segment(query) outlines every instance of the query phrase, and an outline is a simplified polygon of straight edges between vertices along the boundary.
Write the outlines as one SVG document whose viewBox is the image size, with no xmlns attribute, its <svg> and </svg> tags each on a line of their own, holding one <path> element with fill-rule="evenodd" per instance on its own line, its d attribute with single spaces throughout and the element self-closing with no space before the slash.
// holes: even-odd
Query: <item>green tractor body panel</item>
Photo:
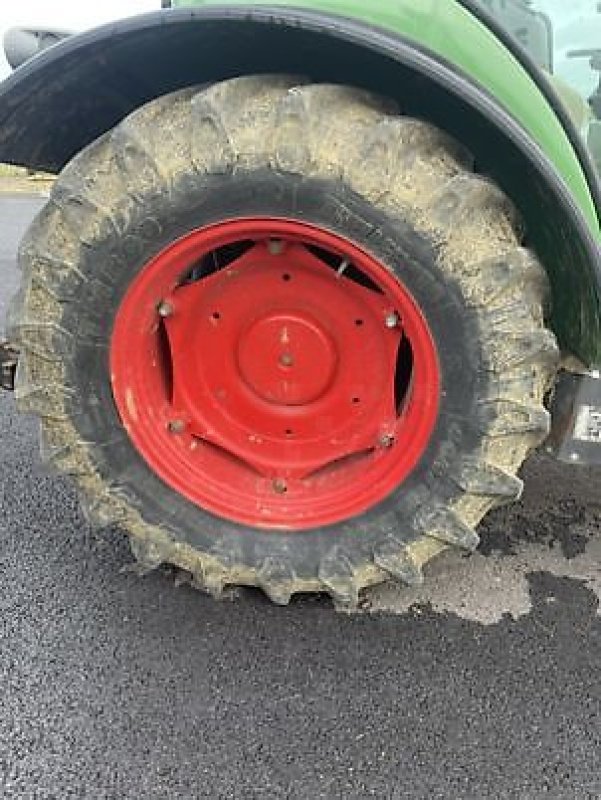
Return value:
<svg viewBox="0 0 601 800">
<path fill-rule="evenodd" d="M 0 159 L 38 168 L 60 169 L 67 159 L 138 105 L 170 90 L 250 72 L 287 71 L 320 80 L 345 82 L 394 96 L 409 115 L 421 116 L 446 129 L 474 152 L 478 166 L 510 195 L 526 220 L 530 245 L 536 249 L 549 273 L 553 291 L 553 328 L 565 353 L 576 355 L 588 368 L 601 366 L 601 239 L 598 180 L 579 136 L 558 96 L 535 64 L 545 66 L 544 50 L 539 41 L 532 64 L 495 22 L 498 0 L 305 0 L 262 2 L 258 0 L 172 0 L 171 9 L 129 20 L 69 39 L 28 62 L 0 87 Z M 23 140 L 17 125 L 32 127 L 34 104 L 42 105 L 39 116 L 43 121 L 32 144 Z M 411 86 L 409 55 L 422 71 Z M 456 82 L 453 99 L 440 88 L 450 79 Z M 516 16 L 529 13 L 526 6 L 512 0 Z M 54 114 L 57 143 L 47 144 Z M 464 87 L 467 99 L 463 105 L 455 103 Z M 521 153 L 512 150 L 518 136 L 522 138 Z M 423 76 L 431 69 L 432 85 Z M 223 43 L 215 41 L 223 29 Z"/>
<path fill-rule="evenodd" d="M 410 39 L 422 47 L 427 48 L 467 73 L 496 98 L 523 126 L 551 160 L 577 199 L 595 237 L 601 242 L 601 231 L 598 214 L 580 161 L 558 117 L 532 78 L 498 38 L 456 0 L 380 0 L 376 3 L 369 3 L 364 0 L 295 0 L 294 6 L 350 17 L 385 28 Z M 234 0 L 174 0 L 173 7 L 224 5 L 240 5 Z M 265 5 L 259 0 L 249 0 L 248 5 Z M 276 0 L 269 5 L 286 5 L 285 0 Z"/>
</svg>

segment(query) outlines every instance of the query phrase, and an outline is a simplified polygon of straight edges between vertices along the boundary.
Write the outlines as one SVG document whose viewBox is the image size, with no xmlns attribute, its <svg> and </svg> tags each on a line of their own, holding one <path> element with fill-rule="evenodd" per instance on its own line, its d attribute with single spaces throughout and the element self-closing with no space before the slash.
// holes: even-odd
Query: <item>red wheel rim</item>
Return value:
<svg viewBox="0 0 601 800">
<path fill-rule="evenodd" d="M 385 499 L 413 470 L 426 449 L 438 417 L 440 386 L 438 359 L 431 332 L 415 300 L 391 271 L 360 247 L 334 233 L 306 223 L 276 219 L 231 220 L 192 231 L 163 250 L 141 270 L 128 289 L 116 316 L 110 347 L 111 382 L 117 409 L 131 440 L 146 462 L 168 485 L 200 507 L 220 517 L 254 527 L 293 531 L 334 524 L 358 515 Z"/>
</svg>

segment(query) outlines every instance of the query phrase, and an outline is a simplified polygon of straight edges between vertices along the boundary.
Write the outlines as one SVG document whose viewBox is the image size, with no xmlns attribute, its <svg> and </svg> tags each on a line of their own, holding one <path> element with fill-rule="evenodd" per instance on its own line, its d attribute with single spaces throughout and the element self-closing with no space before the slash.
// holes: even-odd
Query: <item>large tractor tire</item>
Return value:
<svg viewBox="0 0 601 800">
<path fill-rule="evenodd" d="M 165 96 L 144 106 L 75 157 L 64 170 L 20 248 L 23 287 L 13 306 L 13 333 L 21 348 L 17 393 L 21 410 L 41 416 L 43 458 L 76 479 L 87 516 L 95 523 L 121 525 L 143 570 L 168 562 L 190 573 L 195 585 L 217 596 L 231 585 L 259 586 L 278 604 L 299 592 L 328 592 L 340 605 L 353 606 L 363 588 L 391 579 L 420 584 L 423 565 L 449 545 L 470 551 L 478 546 L 477 524 L 491 508 L 520 497 L 519 466 L 548 433 L 549 417 L 543 403 L 556 371 L 557 347 L 544 319 L 548 281 L 534 254 L 521 246 L 521 228 L 511 203 L 493 183 L 473 173 L 469 153 L 430 124 L 400 115 L 390 102 L 354 89 L 271 76 L 241 78 Z"/>
</svg>

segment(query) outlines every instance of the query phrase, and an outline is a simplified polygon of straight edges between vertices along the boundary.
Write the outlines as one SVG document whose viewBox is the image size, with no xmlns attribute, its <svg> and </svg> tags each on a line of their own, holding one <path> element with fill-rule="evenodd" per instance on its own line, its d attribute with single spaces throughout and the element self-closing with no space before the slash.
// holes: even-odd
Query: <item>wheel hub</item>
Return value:
<svg viewBox="0 0 601 800">
<path fill-rule="evenodd" d="M 173 244 L 144 268 L 128 292 L 116 320 L 111 349 L 113 389 L 117 406 L 133 441 L 152 468 L 172 486 L 208 511 L 247 524 L 290 530 L 332 523 L 365 510 L 394 489 L 417 462 L 432 432 L 438 408 L 439 376 L 433 341 L 414 301 L 385 267 L 344 239 L 308 224 L 281 220 L 231 221 L 195 231 Z"/>
<path fill-rule="evenodd" d="M 267 402 L 285 406 L 303 406 L 315 401 L 326 392 L 334 380 L 338 359 L 335 343 L 326 330 L 306 312 L 270 312 L 260 319 L 253 321 L 238 341 L 237 350 L 238 365 L 242 376 L 250 389 Z"/>
</svg>

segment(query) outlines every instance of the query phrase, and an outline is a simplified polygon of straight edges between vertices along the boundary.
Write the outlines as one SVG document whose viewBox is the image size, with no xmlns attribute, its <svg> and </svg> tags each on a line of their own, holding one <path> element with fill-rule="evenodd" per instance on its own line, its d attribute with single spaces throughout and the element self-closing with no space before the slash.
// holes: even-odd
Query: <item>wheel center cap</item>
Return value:
<svg viewBox="0 0 601 800">
<path fill-rule="evenodd" d="M 338 358 L 333 340 L 318 322 L 305 312 L 273 312 L 254 321 L 241 335 L 237 349 L 237 359 L 240 372 L 248 387 L 263 400 L 279 405 L 298 406 L 313 402 L 323 395 L 331 385 L 335 375 Z"/>
</svg>

